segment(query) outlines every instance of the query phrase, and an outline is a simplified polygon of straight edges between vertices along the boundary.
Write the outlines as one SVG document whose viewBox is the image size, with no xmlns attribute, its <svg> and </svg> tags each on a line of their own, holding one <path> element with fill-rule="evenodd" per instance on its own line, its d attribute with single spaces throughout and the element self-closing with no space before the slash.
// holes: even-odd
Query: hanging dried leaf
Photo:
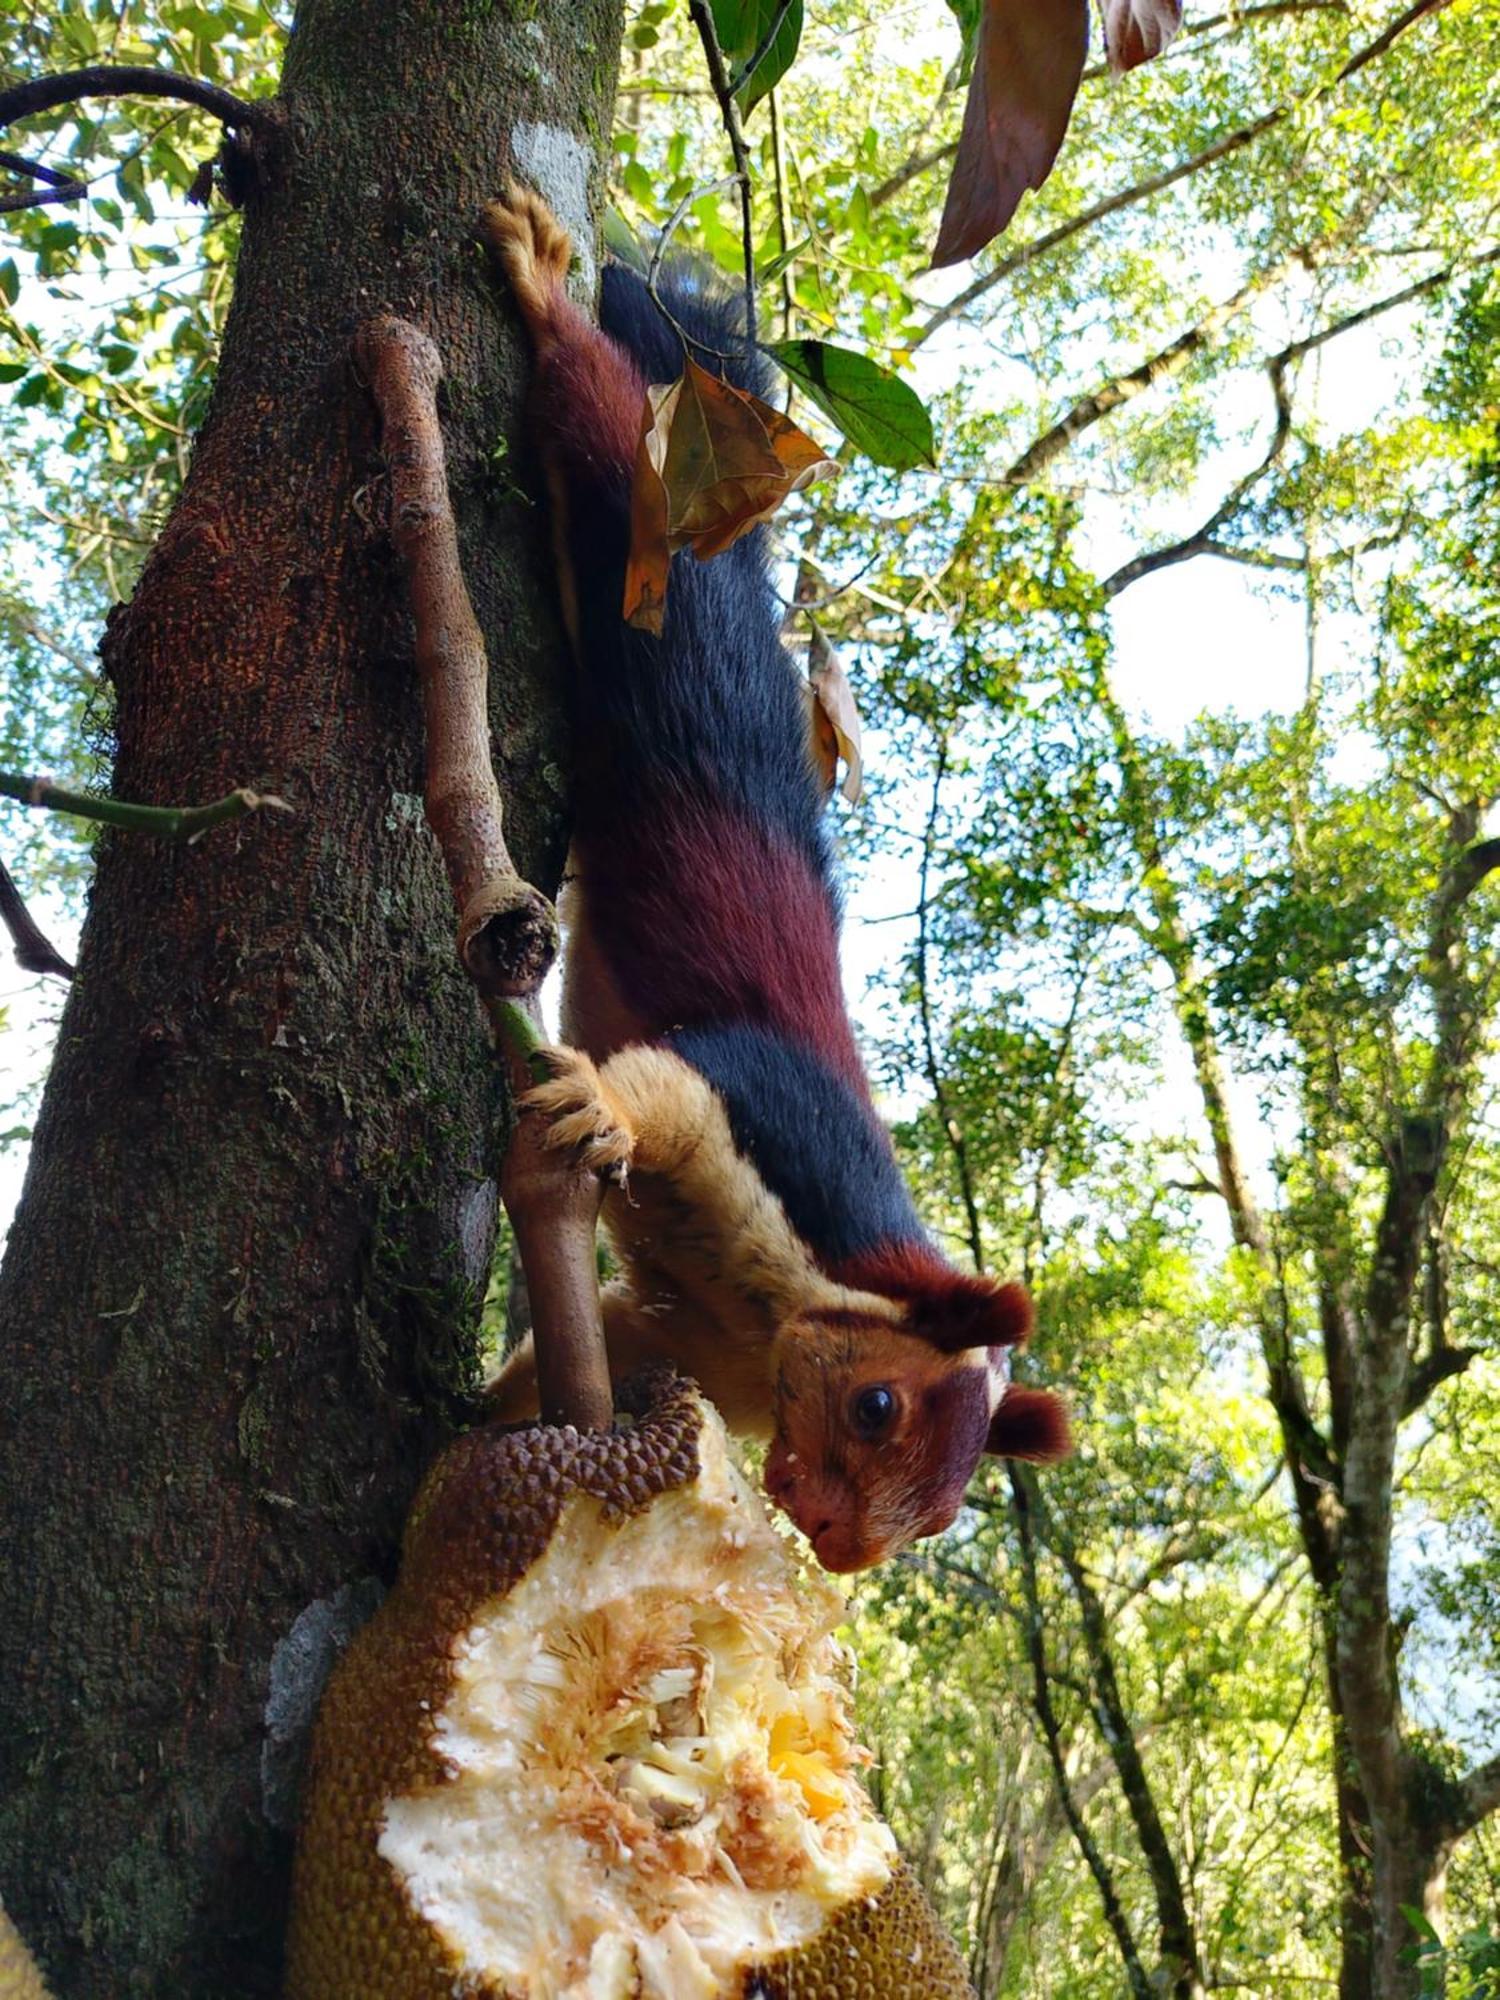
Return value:
<svg viewBox="0 0 1500 2000">
<path fill-rule="evenodd" d="M 660 632 L 671 551 L 687 546 L 702 560 L 721 552 L 760 521 L 770 518 L 793 492 L 839 469 L 815 442 L 771 406 L 717 378 L 689 358 L 679 383 L 649 389 L 632 491 L 632 547 L 627 567 L 624 612 L 632 626 Z"/>
<path fill-rule="evenodd" d="M 631 489 L 631 541 L 625 577 L 624 618 L 634 627 L 659 634 L 662 628 L 671 553 L 668 500 L 664 479 L 669 434 L 681 387 L 681 382 L 648 387 Z"/>
<path fill-rule="evenodd" d="M 1112 71 L 1122 73 L 1160 54 L 1173 40 L 1181 26 L 1182 14 L 1181 0 L 1104 0 L 1104 25 L 1107 54 Z"/>
<path fill-rule="evenodd" d="M 941 267 L 972 256 L 1007 226 L 1024 192 L 1041 186 L 1051 169 L 1067 127 L 1087 51 L 1087 0 L 985 0 L 979 27 L 973 75 L 933 263 Z"/>
<path fill-rule="evenodd" d="M 814 619 L 809 655 L 808 676 L 814 756 L 827 790 L 832 791 L 840 758 L 846 767 L 841 790 L 851 804 L 857 804 L 863 795 L 862 728 L 854 697 L 838 655 Z"/>
</svg>

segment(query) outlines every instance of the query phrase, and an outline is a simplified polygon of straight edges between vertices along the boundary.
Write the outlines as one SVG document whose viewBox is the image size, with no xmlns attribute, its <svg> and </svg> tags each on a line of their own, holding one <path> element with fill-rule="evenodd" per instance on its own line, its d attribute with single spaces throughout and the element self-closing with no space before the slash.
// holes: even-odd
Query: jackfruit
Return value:
<svg viewBox="0 0 1500 2000">
<path fill-rule="evenodd" d="M 288 1944 L 287 2000 L 756 2000 L 963 2000 L 972 1994 L 961 1965 L 858 1781 L 867 1757 L 852 1735 L 847 1659 L 833 1632 L 843 1605 L 826 1578 L 802 1573 L 731 1456 L 719 1418 L 691 1386 L 658 1375 L 612 1433 L 476 1430 L 452 1445 L 428 1477 L 411 1514 L 396 1587 L 340 1663 L 322 1702 L 308 1773 Z"/>
</svg>

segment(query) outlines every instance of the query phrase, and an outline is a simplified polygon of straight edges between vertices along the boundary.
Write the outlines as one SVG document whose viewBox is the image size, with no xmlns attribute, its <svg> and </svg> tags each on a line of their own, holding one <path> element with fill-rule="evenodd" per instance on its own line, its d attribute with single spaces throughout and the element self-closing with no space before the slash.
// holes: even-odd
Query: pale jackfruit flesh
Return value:
<svg viewBox="0 0 1500 2000">
<path fill-rule="evenodd" d="M 829 1582 L 802 1573 L 731 1457 L 719 1418 L 687 1385 L 657 1381 L 633 1423 L 601 1436 L 554 1430 L 472 1432 L 443 1457 L 417 1498 L 396 1588 L 336 1671 L 319 1715 L 296 1862 L 287 2000 L 450 2000 L 454 1994 L 542 2000 L 961 2000 L 972 1989 L 858 1780 L 867 1758 L 852 1735 L 846 1655 L 833 1634 L 843 1606 Z"/>
</svg>

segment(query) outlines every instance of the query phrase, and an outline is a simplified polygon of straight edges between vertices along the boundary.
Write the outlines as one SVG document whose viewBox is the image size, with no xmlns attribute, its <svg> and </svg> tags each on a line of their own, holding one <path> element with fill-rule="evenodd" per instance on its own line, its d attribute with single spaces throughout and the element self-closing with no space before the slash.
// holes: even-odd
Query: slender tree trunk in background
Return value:
<svg viewBox="0 0 1500 2000">
<path fill-rule="evenodd" d="M 105 660 L 118 695 L 118 795 L 147 802 L 203 801 L 243 781 L 283 795 L 296 816 L 254 815 L 184 848 L 108 837 L 0 1291 L 0 1476 L 9 1527 L 0 1580 L 0 1895 L 60 1993 L 236 1996 L 276 1991 L 298 1719 L 327 1640 L 369 1600 L 417 1476 L 473 1383 L 477 1318 L 491 1251 L 503 1104 L 476 1002 L 453 957 L 450 899 L 420 808 L 420 727 L 404 609 L 382 533 L 373 425 L 348 360 L 355 325 L 381 308 L 425 324 L 443 353 L 451 485 L 470 585 L 494 664 L 494 733 L 519 866 L 550 888 L 560 864 L 562 748 L 553 679 L 559 644 L 540 522 L 512 484 L 523 352 L 472 236 L 477 211 L 512 164 L 575 223 L 597 202 L 619 35 L 619 0 L 549 0 L 507 8 L 470 0 L 302 0 L 284 71 L 285 159 L 251 196 L 216 396 L 185 489 L 129 607 L 111 619 Z"/>
</svg>

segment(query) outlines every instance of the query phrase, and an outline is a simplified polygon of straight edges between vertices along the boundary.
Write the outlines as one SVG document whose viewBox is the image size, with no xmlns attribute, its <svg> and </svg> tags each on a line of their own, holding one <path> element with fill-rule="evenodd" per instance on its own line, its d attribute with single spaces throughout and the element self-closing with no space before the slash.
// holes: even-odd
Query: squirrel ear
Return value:
<svg viewBox="0 0 1500 2000">
<path fill-rule="evenodd" d="M 985 1450 L 995 1456 L 1045 1463 L 1065 1457 L 1071 1449 L 1071 1431 L 1066 1405 L 1052 1392 L 1013 1385 L 1007 1388 L 991 1420 Z"/>
<path fill-rule="evenodd" d="M 946 1272 L 941 1282 L 913 1292 L 910 1311 L 912 1330 L 945 1353 L 975 1347 L 1015 1346 L 1025 1341 L 1033 1328 L 1033 1307 L 1025 1287 L 1015 1282 L 996 1284 L 993 1280 Z"/>
</svg>

